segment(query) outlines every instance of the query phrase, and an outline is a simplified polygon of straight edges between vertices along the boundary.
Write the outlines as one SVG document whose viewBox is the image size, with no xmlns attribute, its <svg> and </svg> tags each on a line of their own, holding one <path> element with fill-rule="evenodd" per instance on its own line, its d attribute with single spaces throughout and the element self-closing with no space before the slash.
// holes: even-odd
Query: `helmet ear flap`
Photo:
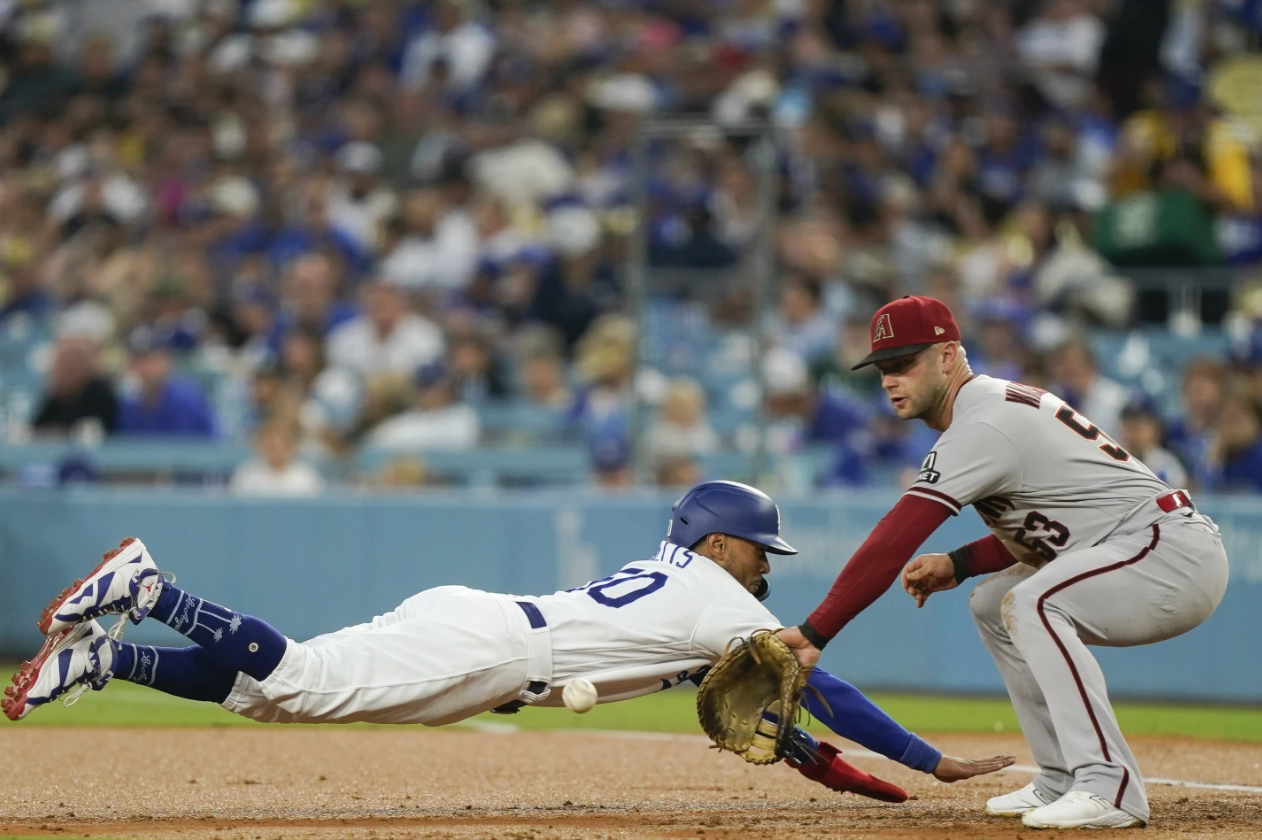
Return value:
<svg viewBox="0 0 1262 840">
<path fill-rule="evenodd" d="M 754 597 L 760 602 L 765 601 L 769 595 L 769 584 L 764 577 L 760 582 L 758 587 L 754 593 Z"/>
</svg>

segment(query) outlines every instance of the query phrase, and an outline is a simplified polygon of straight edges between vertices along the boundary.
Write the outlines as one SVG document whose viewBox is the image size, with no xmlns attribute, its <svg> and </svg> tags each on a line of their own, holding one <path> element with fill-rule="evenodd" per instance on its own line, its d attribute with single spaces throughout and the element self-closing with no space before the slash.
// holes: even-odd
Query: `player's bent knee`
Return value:
<svg viewBox="0 0 1262 840">
<path fill-rule="evenodd" d="M 969 609 L 975 623 L 982 628 L 997 626 L 1000 622 L 1001 602 L 1003 595 L 1003 589 L 995 584 L 996 579 L 992 578 L 982 582 L 974 588 L 969 598 Z"/>
<path fill-rule="evenodd" d="M 1014 591 L 1009 591 L 1002 600 L 1000 612 L 1001 620 L 1005 628 L 1011 636 L 1015 627 L 1015 615 L 1016 597 Z"/>
<path fill-rule="evenodd" d="M 1038 622 L 1038 602 L 1045 588 L 1041 582 L 1027 580 L 1010 589 L 1004 596 L 1000 608 L 1000 619 L 1010 635 L 1015 639 L 1021 625 L 1029 621 Z"/>
</svg>

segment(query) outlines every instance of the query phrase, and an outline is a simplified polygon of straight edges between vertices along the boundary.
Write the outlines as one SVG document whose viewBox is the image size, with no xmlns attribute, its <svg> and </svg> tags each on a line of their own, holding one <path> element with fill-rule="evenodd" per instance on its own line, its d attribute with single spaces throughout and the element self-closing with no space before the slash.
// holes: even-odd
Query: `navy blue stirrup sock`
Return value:
<svg viewBox="0 0 1262 840">
<path fill-rule="evenodd" d="M 192 700 L 223 703 L 230 694 L 237 677 L 237 671 L 223 668 L 198 645 L 181 648 L 143 646 L 120 642 L 115 642 L 114 678 L 152 687 L 167 694 Z"/>
<path fill-rule="evenodd" d="M 163 592 L 149 615 L 189 638 L 203 649 L 207 657 L 224 670 L 244 673 L 261 682 L 273 672 L 284 654 L 287 644 L 284 636 L 261 619 L 233 612 L 229 609 L 189 594 L 168 583 L 163 583 Z"/>
</svg>

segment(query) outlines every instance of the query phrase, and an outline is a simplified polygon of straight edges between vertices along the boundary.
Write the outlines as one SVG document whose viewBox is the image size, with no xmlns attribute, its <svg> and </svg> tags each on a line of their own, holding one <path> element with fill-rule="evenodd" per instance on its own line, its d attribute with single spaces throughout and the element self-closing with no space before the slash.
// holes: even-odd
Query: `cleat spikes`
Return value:
<svg viewBox="0 0 1262 840">
<path fill-rule="evenodd" d="M 120 541 L 117 547 L 103 554 L 101 561 L 89 574 L 78 578 L 51 601 L 43 610 L 37 623 L 38 628 L 46 636 L 50 636 L 67 626 L 89 618 L 98 618 L 104 615 L 113 614 L 113 610 L 101 611 L 89 607 L 85 610 L 82 606 L 70 607 L 66 616 L 60 614 L 67 603 L 86 583 L 102 573 L 104 568 L 140 541 L 134 537 L 127 537 Z M 93 589 L 88 594 L 92 597 L 100 600 L 105 594 Z M 148 565 L 152 567 L 152 561 L 145 555 Z M 133 621 L 138 623 L 143 615 L 138 618 L 133 616 Z M 144 548 L 142 543 L 140 547 L 143 553 Z"/>
</svg>

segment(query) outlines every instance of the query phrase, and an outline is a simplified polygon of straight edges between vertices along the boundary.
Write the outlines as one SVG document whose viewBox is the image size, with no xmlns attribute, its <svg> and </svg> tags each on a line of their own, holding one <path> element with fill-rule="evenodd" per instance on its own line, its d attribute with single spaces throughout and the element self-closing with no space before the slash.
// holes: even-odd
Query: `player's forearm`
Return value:
<svg viewBox="0 0 1262 840">
<path fill-rule="evenodd" d="M 984 538 L 967 544 L 949 553 L 955 570 L 956 582 L 961 583 L 970 577 L 1004 570 L 1018 562 L 998 537 L 992 534 Z"/>
<path fill-rule="evenodd" d="M 827 672 L 815 668 L 807 681 L 824 699 L 824 703 L 810 691 L 803 693 L 803 702 L 808 711 L 837 734 L 913 769 L 928 773 L 936 768 L 942 756 L 941 752 L 897 723 L 856 688 Z"/>
<path fill-rule="evenodd" d="M 916 550 L 951 513 L 943 504 L 917 496 L 908 495 L 903 497 L 877 525 L 839 575 L 825 599 L 801 627 L 802 634 L 820 649 L 851 620 L 887 591 Z"/>
</svg>

